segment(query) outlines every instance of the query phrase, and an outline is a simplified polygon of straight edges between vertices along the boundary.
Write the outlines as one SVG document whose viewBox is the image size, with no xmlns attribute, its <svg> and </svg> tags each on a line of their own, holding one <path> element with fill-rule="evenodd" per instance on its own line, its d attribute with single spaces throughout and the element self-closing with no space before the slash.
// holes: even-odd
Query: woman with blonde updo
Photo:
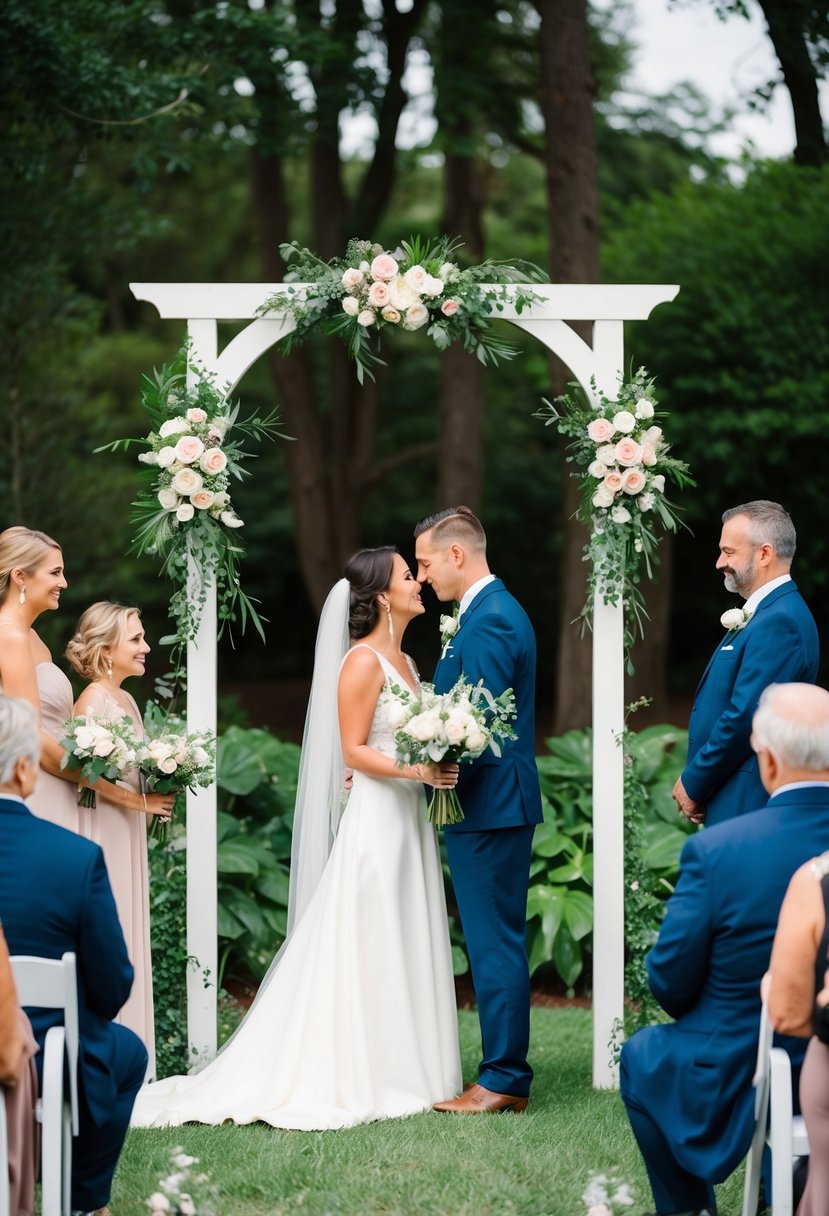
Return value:
<svg viewBox="0 0 829 1216">
<path fill-rule="evenodd" d="M 100 779 L 95 785 L 97 807 L 85 811 L 81 823 L 81 833 L 102 846 L 121 925 L 136 975 L 129 999 L 116 1020 L 135 1032 L 145 1042 L 149 1055 L 148 1076 L 154 1076 L 154 1023 L 150 943 L 149 886 L 147 852 L 147 815 L 169 816 L 175 797 L 171 794 L 143 793 L 137 773 L 116 784 Z M 126 678 L 144 674 L 145 658 L 149 651 L 138 609 L 107 602 L 96 602 L 83 613 L 65 654 L 79 675 L 90 681 L 75 703 L 74 714 L 102 713 L 116 706 L 132 721 L 137 735 L 143 739 L 142 717 L 132 696 L 120 686 Z"/>
<path fill-rule="evenodd" d="M 26 802 L 33 814 L 78 833 L 80 810 L 77 804 L 77 779 L 59 766 L 64 752 L 59 743 L 65 722 L 72 714 L 73 691 L 66 674 L 52 662 L 50 652 L 33 627 L 40 613 L 58 609 L 61 591 L 66 588 L 62 552 L 58 543 L 44 533 L 17 525 L 0 532 L 0 691 L 8 696 L 23 698 L 33 705 L 39 717 L 41 743 L 40 774 L 36 787 Z"/>
</svg>

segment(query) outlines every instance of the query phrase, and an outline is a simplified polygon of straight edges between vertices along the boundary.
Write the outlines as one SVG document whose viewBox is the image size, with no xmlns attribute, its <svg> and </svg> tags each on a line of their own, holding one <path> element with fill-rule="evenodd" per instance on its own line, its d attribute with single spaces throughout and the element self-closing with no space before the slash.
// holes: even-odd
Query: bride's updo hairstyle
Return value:
<svg viewBox="0 0 829 1216">
<path fill-rule="evenodd" d="M 379 611 L 377 596 L 388 588 L 392 575 L 394 557 L 398 551 L 392 546 L 360 550 L 347 563 L 344 574 L 350 585 L 349 635 L 356 641 L 368 635 L 374 627 L 378 619 Z"/>
<path fill-rule="evenodd" d="M 0 603 L 4 602 L 11 584 L 11 571 L 16 568 L 21 569 L 30 576 L 47 558 L 49 553 L 55 550 L 61 551 L 61 546 L 45 533 L 20 526 L 14 526 L 0 532 Z"/>
<path fill-rule="evenodd" d="M 85 610 L 79 621 L 75 632 L 64 653 L 72 666 L 86 680 L 97 680 L 107 674 L 107 656 L 105 652 L 115 647 L 126 634 L 128 618 L 132 615 L 141 616 L 140 609 L 104 601 L 95 603 Z"/>
</svg>

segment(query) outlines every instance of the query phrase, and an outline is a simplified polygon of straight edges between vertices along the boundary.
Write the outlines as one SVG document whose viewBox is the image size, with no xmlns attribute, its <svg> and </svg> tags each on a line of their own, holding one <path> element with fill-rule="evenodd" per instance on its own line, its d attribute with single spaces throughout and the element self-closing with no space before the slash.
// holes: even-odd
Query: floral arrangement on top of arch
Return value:
<svg viewBox="0 0 829 1216">
<path fill-rule="evenodd" d="M 518 349 L 494 335 L 490 325 L 492 308 L 501 312 L 507 302 L 519 312 L 540 299 L 535 292 L 510 285 L 547 281 L 546 273 L 533 263 L 488 260 L 463 270 L 454 259 L 462 241 L 444 236 L 431 241 L 415 235 L 392 253 L 369 240 L 353 239 L 348 242 L 345 257 L 323 261 L 310 250 L 292 242 L 280 245 L 281 255 L 291 268 L 285 279 L 289 285 L 272 294 L 258 310 L 263 315 L 277 311 L 290 314 L 296 328 L 279 343 L 284 355 L 306 340 L 315 329 L 341 338 L 355 364 L 360 384 L 366 376 L 374 380 L 374 368 L 384 363 L 377 353 L 381 332 L 387 328 L 413 331 L 423 328 L 440 351 L 457 341 L 485 365 L 513 358 Z"/>
<path fill-rule="evenodd" d="M 127 450 L 132 444 L 146 444 L 147 450 L 139 454 L 145 482 L 132 506 L 132 520 L 138 525 L 130 551 L 157 555 L 162 559 L 161 572 L 171 578 L 175 587 L 170 603 L 170 614 L 176 624 L 175 643 L 180 647 L 196 637 L 209 585 L 215 580 L 218 600 L 219 635 L 239 618 L 243 632 L 249 620 L 264 640 L 263 625 L 253 602 L 240 586 L 240 561 L 245 551 L 238 534 L 244 523 L 233 508 L 230 493 L 232 478 L 240 481 L 250 473 L 242 466 L 250 454 L 242 448 L 243 439 L 286 438 L 277 428 L 278 414 L 274 409 L 265 417 L 239 418 L 239 410 L 203 370 L 193 387 L 187 385 L 189 349 L 185 344 L 172 364 L 143 377 L 141 400 L 150 422 L 150 432 L 143 438 L 118 439 L 95 450 L 99 451 Z"/>
<path fill-rule="evenodd" d="M 569 392 L 550 402 L 537 415 L 572 439 L 567 460 L 583 466 L 583 471 L 572 474 L 581 481 L 581 500 L 577 517 L 590 527 L 590 537 L 583 552 L 589 565 L 588 594 L 579 617 L 583 626 L 591 624 L 594 594 L 598 588 L 605 604 L 616 604 L 622 599 L 625 616 L 625 647 L 628 654 L 637 634 L 644 637 L 644 624 L 647 614 L 639 585 L 643 566 L 651 579 L 660 537 L 654 528 L 657 521 L 668 531 L 675 531 L 680 523 L 676 508 L 665 495 L 669 480 L 681 489 L 695 485 L 686 463 L 673 457 L 658 420 L 667 416 L 657 410 L 654 381 L 643 366 L 628 381 L 621 383 L 614 400 L 597 391 L 593 380 L 589 396 L 579 384 L 571 383 Z M 628 656 L 628 672 L 633 672 Z"/>
</svg>

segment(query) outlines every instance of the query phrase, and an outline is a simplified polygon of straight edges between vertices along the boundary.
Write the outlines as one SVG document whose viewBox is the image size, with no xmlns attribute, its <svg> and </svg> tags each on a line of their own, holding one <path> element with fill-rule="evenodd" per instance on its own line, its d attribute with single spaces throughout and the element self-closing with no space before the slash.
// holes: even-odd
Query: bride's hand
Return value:
<svg viewBox="0 0 829 1216">
<path fill-rule="evenodd" d="M 170 793 L 162 794 L 148 793 L 146 796 L 146 812 L 151 815 L 155 815 L 164 820 L 169 820 L 171 816 L 175 798 L 174 794 Z"/>
<path fill-rule="evenodd" d="M 437 789 L 453 789 L 457 783 L 459 771 L 459 766 L 453 763 L 433 764 L 415 765 L 415 771 L 418 775 L 417 779 Z"/>
</svg>

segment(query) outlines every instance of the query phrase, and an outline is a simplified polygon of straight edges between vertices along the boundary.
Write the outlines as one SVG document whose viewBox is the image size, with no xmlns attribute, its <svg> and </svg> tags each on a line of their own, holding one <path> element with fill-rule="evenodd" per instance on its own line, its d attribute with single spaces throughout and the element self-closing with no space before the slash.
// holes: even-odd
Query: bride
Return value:
<svg viewBox="0 0 829 1216">
<path fill-rule="evenodd" d="M 280 1128 L 323 1130 L 419 1112 L 461 1087 L 456 1011 L 441 865 L 434 829 L 426 820 L 423 783 L 450 789 L 457 781 L 457 765 L 399 767 L 394 760 L 394 737 L 405 704 L 417 697 L 419 676 L 400 646 L 407 623 L 424 612 L 418 583 L 404 560 L 391 546 L 357 552 L 326 600 L 318 631 L 314 674 L 305 727 L 294 825 L 287 937 L 243 1022 L 215 1060 L 197 1075 L 174 1077 L 143 1087 L 135 1103 L 132 1126 L 263 1121 Z M 343 792 L 343 762 L 355 771 L 350 794 Z"/>
</svg>

